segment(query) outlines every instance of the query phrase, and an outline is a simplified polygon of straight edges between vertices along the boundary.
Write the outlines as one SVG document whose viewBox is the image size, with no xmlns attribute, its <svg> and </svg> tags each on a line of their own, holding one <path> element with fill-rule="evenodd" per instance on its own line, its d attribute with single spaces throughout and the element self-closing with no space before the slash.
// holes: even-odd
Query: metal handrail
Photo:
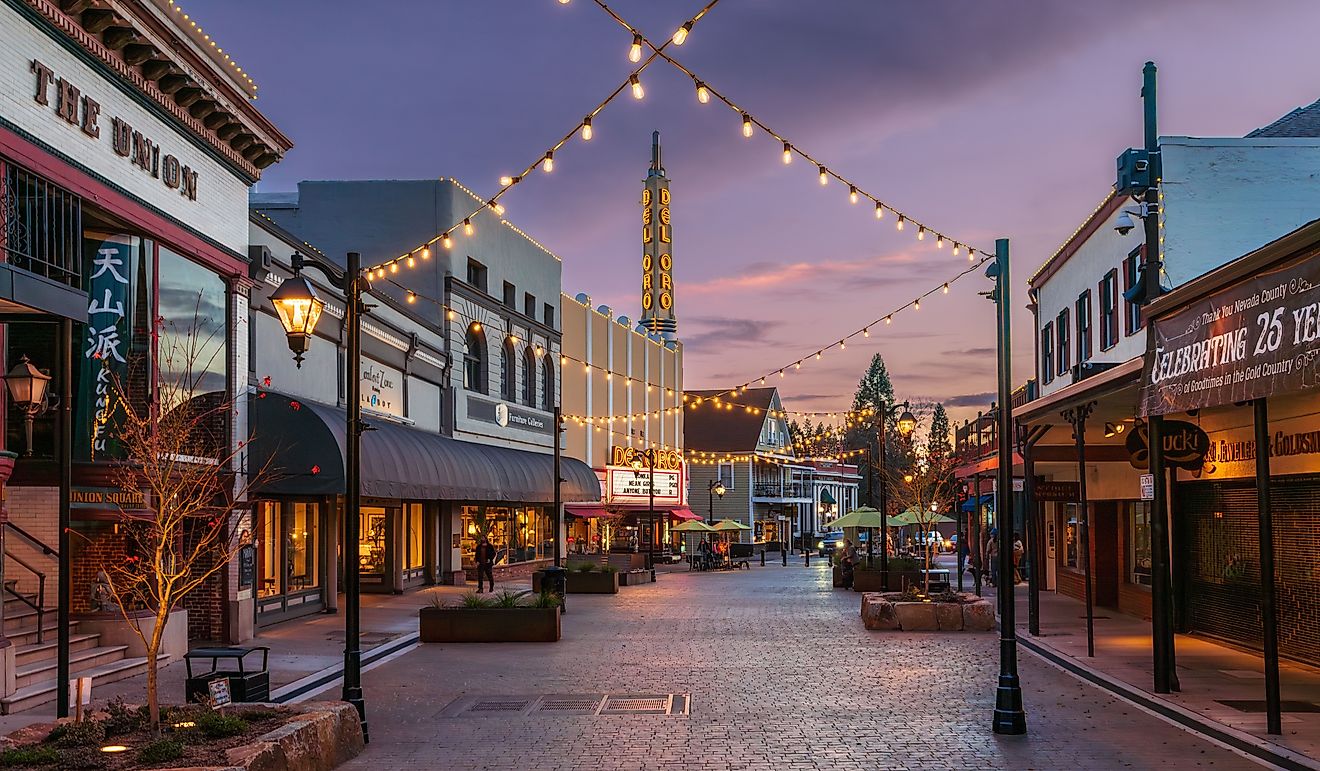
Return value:
<svg viewBox="0 0 1320 771">
<path fill-rule="evenodd" d="M 38 582 L 37 602 L 35 603 L 26 596 L 11 588 L 6 582 L 4 590 L 35 611 L 37 615 L 37 644 L 44 643 L 44 617 L 45 609 L 44 605 L 46 577 L 44 573 L 36 569 L 21 558 L 6 549 L 5 555 L 21 566 L 37 576 Z"/>
<path fill-rule="evenodd" d="M 29 533 L 19 526 L 11 522 L 5 522 L 4 525 L 8 528 L 12 530 L 32 546 L 47 555 L 58 557 L 58 551 L 50 547 Z"/>
</svg>

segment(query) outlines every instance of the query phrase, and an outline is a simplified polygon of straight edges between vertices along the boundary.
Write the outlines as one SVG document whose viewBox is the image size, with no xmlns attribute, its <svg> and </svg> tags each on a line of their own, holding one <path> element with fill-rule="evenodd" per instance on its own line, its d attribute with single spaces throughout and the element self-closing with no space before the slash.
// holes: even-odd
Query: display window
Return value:
<svg viewBox="0 0 1320 771">
<path fill-rule="evenodd" d="M 254 520 L 257 554 L 257 598 L 263 598 L 318 588 L 321 583 L 319 548 L 320 505 L 314 502 L 288 501 L 266 501 L 258 504 Z"/>
<path fill-rule="evenodd" d="M 461 551 L 464 568 L 475 567 L 475 549 L 483 536 L 489 539 L 496 552 L 496 565 L 505 565 L 551 558 L 553 554 L 553 526 L 548 508 L 539 506 L 511 507 L 468 505 L 462 507 L 462 526 Z"/>
<path fill-rule="evenodd" d="M 1151 502 L 1142 501 L 1126 503 L 1127 513 L 1128 533 L 1126 579 L 1128 583 L 1148 588 L 1151 586 Z"/>
<path fill-rule="evenodd" d="M 423 503 L 411 503 L 404 506 L 405 518 L 405 536 L 404 543 L 405 547 L 404 564 L 405 569 L 414 569 L 423 567 L 424 563 L 423 510 Z"/>
<path fill-rule="evenodd" d="M 1085 568 L 1080 548 L 1081 524 L 1078 504 L 1064 504 L 1063 518 L 1064 566 L 1076 570 L 1081 570 Z"/>
<path fill-rule="evenodd" d="M 362 574 L 382 575 L 386 572 L 387 558 L 386 550 L 389 512 L 386 508 L 374 506 L 362 506 L 360 510 L 358 547 L 359 569 Z"/>
</svg>

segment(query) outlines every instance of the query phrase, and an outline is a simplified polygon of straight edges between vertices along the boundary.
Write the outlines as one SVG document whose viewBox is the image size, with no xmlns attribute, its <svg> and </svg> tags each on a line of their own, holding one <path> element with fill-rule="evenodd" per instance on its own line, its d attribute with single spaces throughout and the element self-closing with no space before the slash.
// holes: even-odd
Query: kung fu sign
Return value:
<svg viewBox="0 0 1320 771">
<path fill-rule="evenodd" d="M 1254 275 L 1153 323 L 1154 347 L 1148 354 L 1143 375 L 1142 414 L 1159 415 L 1235 403 L 1286 393 L 1312 391 L 1320 393 L 1320 251 L 1313 251 L 1304 258 Z"/>
</svg>

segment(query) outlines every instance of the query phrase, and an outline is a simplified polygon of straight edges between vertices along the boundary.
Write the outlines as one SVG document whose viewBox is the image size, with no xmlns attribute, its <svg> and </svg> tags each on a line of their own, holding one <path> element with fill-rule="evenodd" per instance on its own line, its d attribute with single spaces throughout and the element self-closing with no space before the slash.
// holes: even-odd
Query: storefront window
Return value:
<svg viewBox="0 0 1320 771">
<path fill-rule="evenodd" d="M 367 574 L 385 574 L 386 563 L 387 510 L 382 507 L 362 506 L 360 510 L 359 536 L 358 551 L 360 572 Z"/>
<path fill-rule="evenodd" d="M 158 348 L 160 380 L 163 384 L 175 384 L 171 395 L 169 385 L 162 392 L 163 398 L 182 398 L 209 393 L 225 392 L 227 356 L 225 313 L 227 292 L 225 283 L 217 274 L 161 246 L 159 250 L 158 279 L 158 317 L 163 324 Z M 174 405 L 161 405 L 167 409 Z"/>
<path fill-rule="evenodd" d="M 257 597 L 266 597 L 281 593 L 279 546 L 279 503 L 263 502 L 258 505 L 256 524 L 257 552 Z"/>
<path fill-rule="evenodd" d="M 1128 566 L 1128 582 L 1134 584 L 1147 587 L 1151 587 L 1151 547 L 1150 528 L 1151 506 L 1150 502 L 1133 502 L 1128 504 L 1129 511 Z"/>
<path fill-rule="evenodd" d="M 1080 569 L 1085 566 L 1079 563 L 1080 544 L 1080 532 L 1081 524 L 1078 518 L 1079 512 L 1076 504 L 1066 504 L 1064 510 L 1064 565 L 1069 568 Z"/>
<path fill-rule="evenodd" d="M 496 565 L 502 565 L 553 557 L 553 526 L 545 507 L 516 507 L 464 506 L 462 516 L 462 532 L 461 551 L 465 567 L 474 566 L 475 549 L 482 536 L 488 537 L 496 552 Z"/>
<path fill-rule="evenodd" d="M 405 506 L 405 524 L 406 528 L 405 547 L 405 569 L 421 568 L 424 562 L 423 549 L 423 505 L 419 503 L 410 503 Z"/>
<path fill-rule="evenodd" d="M 298 591 L 313 588 L 319 585 L 318 532 L 319 507 L 316 503 L 293 502 L 286 505 L 286 510 L 290 512 L 286 542 L 288 552 L 287 559 L 289 566 L 289 591 Z"/>
</svg>

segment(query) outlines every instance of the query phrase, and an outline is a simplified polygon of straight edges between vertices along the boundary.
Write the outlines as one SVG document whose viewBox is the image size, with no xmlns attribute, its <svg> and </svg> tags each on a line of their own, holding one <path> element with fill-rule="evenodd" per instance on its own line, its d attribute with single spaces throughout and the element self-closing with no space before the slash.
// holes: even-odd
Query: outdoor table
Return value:
<svg viewBox="0 0 1320 771">
<path fill-rule="evenodd" d="M 209 683 L 216 679 L 228 678 L 231 697 L 235 702 L 263 702 L 269 700 L 268 646 L 234 647 L 198 647 L 187 652 L 184 657 L 187 670 L 187 679 L 185 685 L 185 698 L 189 703 L 209 695 Z M 263 654 L 259 670 L 247 670 L 244 661 L 245 657 L 259 650 Z M 210 671 L 201 671 L 194 677 L 192 662 L 210 660 Z M 218 669 L 221 660 L 234 662 L 238 669 Z"/>
</svg>

